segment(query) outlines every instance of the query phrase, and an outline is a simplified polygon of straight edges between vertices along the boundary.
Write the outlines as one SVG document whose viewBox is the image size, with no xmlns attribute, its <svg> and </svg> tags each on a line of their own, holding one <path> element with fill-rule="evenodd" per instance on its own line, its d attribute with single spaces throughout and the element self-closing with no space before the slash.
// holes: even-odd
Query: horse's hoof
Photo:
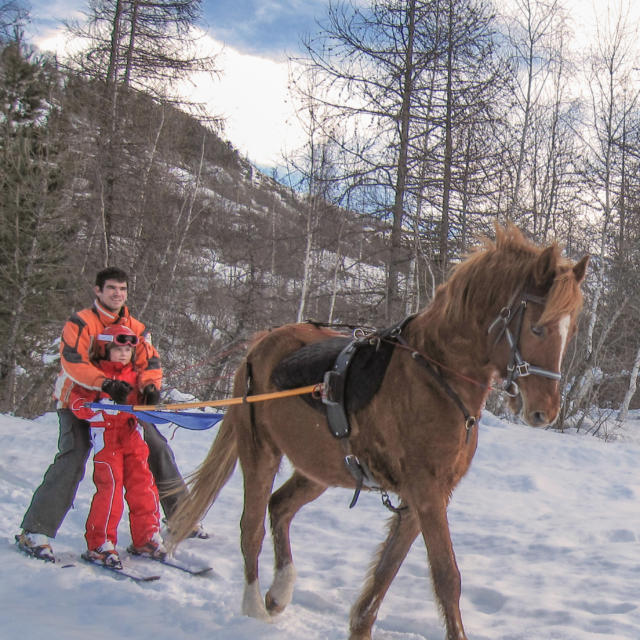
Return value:
<svg viewBox="0 0 640 640">
<path fill-rule="evenodd" d="M 267 611 L 272 615 L 276 615 L 282 613 L 286 607 L 286 604 L 280 604 L 272 597 L 270 593 L 267 593 L 265 597 L 265 603 Z"/>
<path fill-rule="evenodd" d="M 281 613 L 291 601 L 296 577 L 296 572 L 293 564 L 288 564 L 276 571 L 273 583 L 265 596 L 265 603 L 267 611 L 273 615 Z"/>
<path fill-rule="evenodd" d="M 242 609 L 243 614 L 256 619 L 266 622 L 271 622 L 271 617 L 265 607 L 260 596 L 259 586 L 257 580 L 253 583 L 245 586 L 245 591 L 243 596 Z"/>
</svg>

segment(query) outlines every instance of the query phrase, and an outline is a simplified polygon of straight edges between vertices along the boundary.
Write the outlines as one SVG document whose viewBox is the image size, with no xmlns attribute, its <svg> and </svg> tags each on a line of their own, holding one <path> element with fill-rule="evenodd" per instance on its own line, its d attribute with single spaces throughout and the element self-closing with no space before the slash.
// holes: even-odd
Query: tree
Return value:
<svg viewBox="0 0 640 640">
<path fill-rule="evenodd" d="M 53 341 L 50 324 L 60 317 L 58 304 L 64 284 L 64 264 L 67 250 L 65 239 L 68 223 L 62 219 L 60 207 L 62 195 L 59 165 L 61 158 L 57 111 L 59 76 L 53 62 L 43 56 L 35 56 L 17 40 L 6 45 L 0 52 L 0 188 L 0 342 L 0 405 L 4 411 L 13 411 L 29 396 L 31 389 L 23 385 L 18 396 L 18 372 L 31 369 L 32 360 L 38 352 L 46 351 L 48 339 Z"/>
<path fill-rule="evenodd" d="M 20 3 L 14 0 L 4 0 L 0 2 L 0 47 L 20 38 L 25 23 L 28 18 L 28 12 Z"/>
<path fill-rule="evenodd" d="M 634 53 L 634 34 L 623 13 L 613 22 L 599 25 L 598 37 L 591 51 L 589 77 L 589 108 L 585 122 L 586 132 L 584 140 L 586 146 L 582 177 L 585 185 L 583 202 L 592 218 L 596 219 L 594 243 L 595 248 L 592 289 L 586 307 L 586 328 L 581 342 L 582 348 L 573 383 L 563 410 L 566 414 L 592 404 L 598 378 L 606 378 L 611 374 L 617 377 L 621 369 L 632 370 L 630 354 L 623 338 L 631 338 L 624 325 L 631 325 L 632 344 L 637 345 L 635 319 L 628 312 L 638 309 L 636 278 L 634 271 L 619 268 L 627 264 L 634 253 L 627 253 L 638 238 L 638 226 L 627 224 L 632 210 L 626 194 L 628 164 L 631 160 L 631 140 L 630 125 L 637 117 L 640 93 L 637 89 L 638 60 Z M 623 229 L 625 237 L 624 241 L 619 234 Z"/>
<path fill-rule="evenodd" d="M 130 201 L 144 206 L 144 191 L 137 193 L 137 188 L 126 180 L 128 147 L 136 130 L 131 128 L 131 111 L 136 105 L 136 91 L 151 94 L 162 104 L 177 103 L 186 106 L 185 98 L 176 94 L 178 81 L 196 71 L 214 72 L 214 58 L 198 54 L 195 28 L 200 17 L 201 0 L 90 0 L 85 23 L 69 23 L 68 28 L 72 35 L 88 44 L 71 61 L 72 68 L 83 77 L 97 81 L 102 88 L 100 132 L 97 137 L 98 153 L 93 155 L 95 178 L 95 210 L 100 212 L 104 241 L 103 252 L 105 264 L 114 260 L 118 235 L 115 228 L 126 220 Z M 144 210 L 136 213 L 144 215 Z"/>
<path fill-rule="evenodd" d="M 349 118 L 353 137 L 346 150 L 349 155 L 348 178 L 370 192 L 373 212 L 390 221 L 390 235 L 387 258 L 386 315 L 389 319 L 397 306 L 399 269 L 406 259 L 402 255 L 402 233 L 404 217 L 409 155 L 409 134 L 416 92 L 417 69 L 424 65 L 418 61 L 429 54 L 429 45 L 416 43 L 416 24 L 427 9 L 428 3 L 415 0 L 400 3 L 385 1 L 361 9 L 352 4 L 330 3 L 327 24 L 318 41 L 306 43 L 308 70 L 319 78 L 320 90 L 314 97 L 333 109 L 332 117 L 326 120 L 326 137 L 331 140 L 336 122 Z M 367 139 L 371 135 L 375 130 L 375 138 Z"/>
</svg>

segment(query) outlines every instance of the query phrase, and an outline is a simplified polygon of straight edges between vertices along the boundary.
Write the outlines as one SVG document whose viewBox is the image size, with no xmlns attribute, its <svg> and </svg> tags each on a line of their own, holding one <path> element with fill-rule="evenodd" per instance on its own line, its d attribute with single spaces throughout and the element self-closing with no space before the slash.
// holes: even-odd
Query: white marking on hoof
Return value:
<svg viewBox="0 0 640 640">
<path fill-rule="evenodd" d="M 268 610 L 275 612 L 280 612 L 291 602 L 297 573 L 293 564 L 289 564 L 276 571 L 273 582 L 267 594 L 266 599 Z"/>
<path fill-rule="evenodd" d="M 262 598 L 260 594 L 259 582 L 257 580 L 250 584 L 246 584 L 244 590 L 242 606 L 242 614 L 267 622 L 271 622 L 271 618 L 265 606 Z"/>
</svg>

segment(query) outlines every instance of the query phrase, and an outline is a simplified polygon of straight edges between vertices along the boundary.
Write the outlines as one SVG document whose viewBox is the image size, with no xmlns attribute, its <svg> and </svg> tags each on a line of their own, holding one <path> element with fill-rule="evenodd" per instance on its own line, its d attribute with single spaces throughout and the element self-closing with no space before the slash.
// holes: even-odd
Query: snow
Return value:
<svg viewBox="0 0 640 640">
<path fill-rule="evenodd" d="M 608 442 L 588 435 L 541 430 L 505 422 L 486 412 L 480 425 L 480 444 L 471 468 L 453 495 L 448 514 L 463 584 L 461 609 L 469 640 L 591 640 L 640 638 L 640 614 L 637 591 L 640 562 L 640 437 L 640 414 L 631 412 L 619 438 Z M 77 562 L 76 567 L 64 569 L 18 554 L 13 541 L 23 514 L 55 450 L 58 430 L 55 413 L 31 421 L 0 415 L 0 559 L 3 567 L 0 593 L 1 639 L 57 640 L 133 638 L 137 640 L 213 639 L 218 640 L 344 640 L 348 635 L 348 618 L 374 551 L 383 538 L 388 513 L 376 495 L 362 495 L 355 509 L 349 510 L 350 492 L 332 489 L 302 511 L 293 523 L 292 538 L 298 578 L 291 605 L 269 625 L 240 614 L 243 585 L 238 523 L 242 507 L 242 478 L 238 469 L 203 523 L 212 536 L 210 540 L 186 540 L 175 556 L 215 567 L 210 577 L 193 577 L 160 565 L 142 562 L 142 568 L 161 574 L 160 581 L 138 584 Z M 374 640 L 443 639 L 444 631 L 433 599 L 423 543 L 418 538 L 385 598 L 373 635 Z M 74 504 L 53 543 L 56 553 L 79 554 L 84 548 L 84 523 L 93 491 L 90 463 Z M 203 460 L 215 433 L 165 430 L 184 474 L 193 470 Z M 263 595 L 271 580 L 273 555 L 268 534 L 261 559 L 261 584 Z M 118 546 L 123 549 L 131 542 L 124 517 Z M 278 480 L 285 481 L 288 471 L 284 468 Z"/>
</svg>

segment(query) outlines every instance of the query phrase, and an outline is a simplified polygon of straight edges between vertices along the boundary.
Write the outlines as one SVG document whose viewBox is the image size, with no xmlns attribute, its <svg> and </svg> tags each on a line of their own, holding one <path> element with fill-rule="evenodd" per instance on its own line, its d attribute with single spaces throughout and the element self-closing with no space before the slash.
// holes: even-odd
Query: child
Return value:
<svg viewBox="0 0 640 640">
<path fill-rule="evenodd" d="M 116 568 L 123 568 L 116 547 L 118 526 L 124 509 L 123 492 L 124 487 L 129 510 L 132 544 L 127 550 L 132 554 L 163 558 L 167 554 L 160 535 L 160 521 L 158 492 L 147 462 L 149 450 L 142 436 L 142 428 L 132 414 L 108 409 L 107 402 L 104 409 L 95 410 L 84 406 L 88 402 L 103 401 L 110 396 L 103 392 L 92 392 L 77 384 L 71 391 L 70 406 L 76 417 L 89 421 L 94 452 L 94 469 L 93 478 L 96 488 L 86 525 L 86 538 L 88 550 L 83 556 L 86 560 Z M 97 338 L 97 366 L 116 384 L 130 389 L 127 404 L 137 404 L 139 399 L 138 378 L 132 360 L 139 337 L 125 325 L 110 325 Z"/>
</svg>

